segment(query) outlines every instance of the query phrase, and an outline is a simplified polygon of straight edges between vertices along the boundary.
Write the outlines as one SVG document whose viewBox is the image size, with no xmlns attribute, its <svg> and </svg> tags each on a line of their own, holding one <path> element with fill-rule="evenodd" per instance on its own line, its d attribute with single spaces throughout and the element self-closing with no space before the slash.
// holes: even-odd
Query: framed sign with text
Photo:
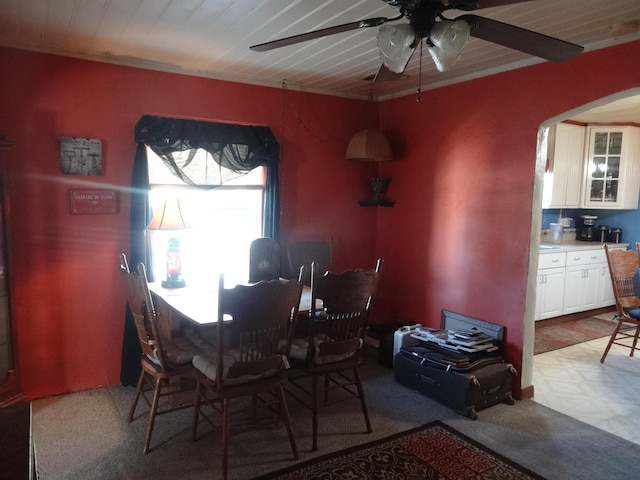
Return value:
<svg viewBox="0 0 640 480">
<path fill-rule="evenodd" d="M 80 215 L 103 214 L 114 214 L 119 213 L 118 193 L 116 190 L 104 189 L 69 189 L 70 213 Z"/>
</svg>

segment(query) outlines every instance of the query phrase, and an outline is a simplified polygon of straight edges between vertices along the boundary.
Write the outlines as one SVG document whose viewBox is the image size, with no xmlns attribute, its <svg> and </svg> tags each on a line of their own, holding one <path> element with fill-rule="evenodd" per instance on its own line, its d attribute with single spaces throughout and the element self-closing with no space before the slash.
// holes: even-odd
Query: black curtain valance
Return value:
<svg viewBox="0 0 640 480">
<path fill-rule="evenodd" d="M 135 143 L 144 143 L 160 156 L 175 175 L 188 184 L 202 187 L 220 185 L 230 179 L 246 173 L 259 166 L 274 167 L 278 164 L 279 146 L 269 127 L 240 125 L 161 117 L 145 115 L 138 122 L 135 129 Z M 210 155 L 206 161 L 195 160 L 196 149 L 206 150 Z M 226 172 L 218 167 L 223 167 L 231 172 Z"/>
</svg>

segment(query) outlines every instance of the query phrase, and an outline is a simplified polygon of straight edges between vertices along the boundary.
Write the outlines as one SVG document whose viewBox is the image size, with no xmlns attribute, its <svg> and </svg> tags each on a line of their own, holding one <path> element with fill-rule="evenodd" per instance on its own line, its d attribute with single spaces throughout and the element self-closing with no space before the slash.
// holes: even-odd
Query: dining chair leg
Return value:
<svg viewBox="0 0 640 480">
<path fill-rule="evenodd" d="M 600 363 L 604 363 L 604 361 L 617 335 L 620 328 L 621 328 L 622 322 L 621 320 L 618 320 L 617 324 L 612 334 L 603 354 L 600 360 Z"/>
<path fill-rule="evenodd" d="M 200 381 L 197 381 L 196 385 L 193 415 L 192 424 L 192 442 L 195 442 L 197 438 L 197 427 L 199 419 L 200 412 L 201 398 L 202 385 Z"/>
<path fill-rule="evenodd" d="M 283 386 L 279 386 L 277 390 L 278 404 L 278 408 L 281 417 L 284 421 L 287 432 L 292 450 L 293 454 L 293 459 L 297 460 L 299 456 L 298 455 L 297 447 L 291 424 L 291 422 L 287 404 L 285 397 Z"/>
<path fill-rule="evenodd" d="M 253 394 L 251 399 L 252 417 L 252 421 L 254 425 L 257 423 L 257 412 L 258 398 L 257 394 Z"/>
<path fill-rule="evenodd" d="M 328 404 L 329 400 L 329 392 L 330 380 L 330 376 L 329 374 L 325 374 L 324 379 L 324 404 Z"/>
<path fill-rule="evenodd" d="M 131 423 L 141 394 L 144 381 L 144 377 L 145 373 L 142 369 L 137 384 L 133 402 L 130 410 L 128 418 L 128 422 Z"/>
<path fill-rule="evenodd" d="M 637 344 L 640 331 L 640 324 L 636 326 L 636 328 L 634 338 L 632 345 L 630 356 L 633 357 L 636 349 L 636 346 Z"/>
<path fill-rule="evenodd" d="M 150 407 L 149 416 L 149 421 L 146 436 L 144 450 L 145 454 L 149 452 L 149 447 L 155 419 L 156 414 L 163 382 L 163 379 L 156 379 L 152 403 Z"/>
<path fill-rule="evenodd" d="M 317 442 L 318 420 L 318 381 L 318 376 L 314 374 L 312 377 L 312 451 L 317 451 Z"/>
<path fill-rule="evenodd" d="M 365 399 L 364 392 L 358 370 L 357 368 L 353 368 L 353 373 L 356 384 L 363 414 L 364 415 L 367 429 L 367 433 L 372 433 L 372 429 L 368 412 L 368 408 L 367 408 Z"/>
<path fill-rule="evenodd" d="M 222 400 L 223 406 L 222 431 L 223 455 L 223 479 L 227 480 L 228 466 L 228 453 L 230 426 L 230 401 L 227 397 Z"/>
</svg>

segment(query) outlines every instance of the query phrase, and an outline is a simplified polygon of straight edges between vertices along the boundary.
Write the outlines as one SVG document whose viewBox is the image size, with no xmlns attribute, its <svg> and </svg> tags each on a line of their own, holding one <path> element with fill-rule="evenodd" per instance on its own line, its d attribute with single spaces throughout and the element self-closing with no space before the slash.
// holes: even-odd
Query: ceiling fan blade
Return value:
<svg viewBox="0 0 640 480">
<path fill-rule="evenodd" d="M 514 4 L 527 2 L 533 0 L 479 0 L 478 3 L 479 4 L 478 8 L 480 9 L 491 8 L 496 6 L 500 6 Z"/>
<path fill-rule="evenodd" d="M 373 80 L 374 84 L 375 83 L 390 81 L 395 81 L 399 79 L 403 76 L 403 72 L 399 73 L 394 72 L 389 69 L 382 63 Z"/>
<path fill-rule="evenodd" d="M 584 47 L 532 31 L 494 20 L 473 15 L 463 15 L 455 19 L 468 21 L 471 28 L 471 36 L 501 45 L 548 60 L 559 63 L 569 60 L 582 52 Z"/>
<path fill-rule="evenodd" d="M 379 26 L 391 21 L 402 18 L 403 15 L 395 18 L 376 17 L 335 26 L 322 29 L 306 33 L 280 39 L 251 46 L 250 49 L 254 51 L 260 52 L 272 50 L 278 48 L 295 44 L 335 34 L 358 29 Z"/>
</svg>

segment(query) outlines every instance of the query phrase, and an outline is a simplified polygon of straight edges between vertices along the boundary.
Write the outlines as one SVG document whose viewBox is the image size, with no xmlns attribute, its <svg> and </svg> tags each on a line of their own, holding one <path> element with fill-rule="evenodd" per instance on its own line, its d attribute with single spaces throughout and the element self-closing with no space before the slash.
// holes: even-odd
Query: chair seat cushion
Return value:
<svg viewBox="0 0 640 480">
<path fill-rule="evenodd" d="M 312 363 L 316 365 L 322 365 L 342 361 L 351 358 L 356 355 L 362 346 L 362 340 L 358 337 L 340 341 L 329 341 L 325 335 L 316 335 L 313 340 L 314 343 L 313 348 Z M 301 338 L 293 338 L 291 346 L 290 355 L 292 359 L 303 361 L 307 360 L 309 345 L 308 340 Z"/>
<path fill-rule="evenodd" d="M 213 346 L 204 340 L 191 333 L 187 332 L 186 336 L 175 337 L 171 339 L 163 339 L 162 346 L 164 350 L 167 361 L 172 365 L 181 366 L 191 363 L 194 356 L 199 354 L 203 354 L 214 350 Z M 156 355 L 147 355 L 150 361 L 158 365 L 160 364 Z"/>
<path fill-rule="evenodd" d="M 278 374 L 289 367 L 286 357 L 282 355 L 275 355 L 250 361 L 240 361 L 240 352 L 236 349 L 226 349 L 223 354 L 223 359 L 222 380 L 225 385 L 237 385 L 251 382 L 270 377 Z M 210 380 L 215 383 L 218 379 L 218 363 L 219 361 L 217 351 L 202 355 L 195 355 L 192 360 L 193 366 Z"/>
<path fill-rule="evenodd" d="M 640 308 L 636 308 L 628 311 L 627 312 L 628 315 L 632 318 L 638 320 L 640 320 Z"/>
</svg>

